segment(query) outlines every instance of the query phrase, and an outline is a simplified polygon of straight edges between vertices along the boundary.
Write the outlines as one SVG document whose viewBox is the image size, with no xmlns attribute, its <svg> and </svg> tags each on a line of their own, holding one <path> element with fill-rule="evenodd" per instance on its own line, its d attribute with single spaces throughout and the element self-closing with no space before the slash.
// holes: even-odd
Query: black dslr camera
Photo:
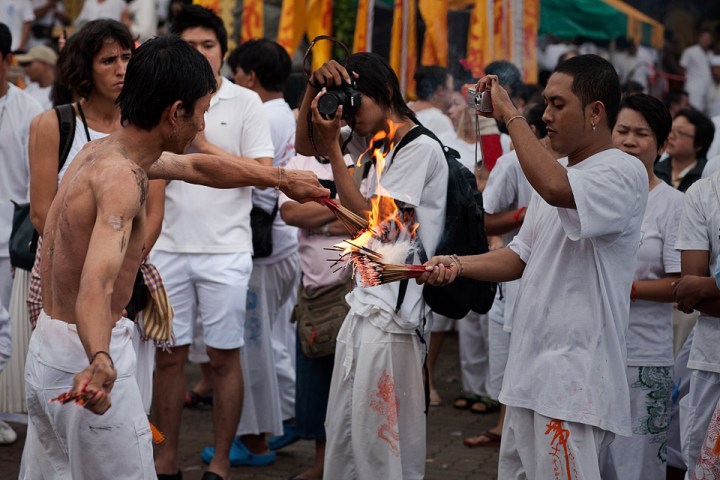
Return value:
<svg viewBox="0 0 720 480">
<path fill-rule="evenodd" d="M 340 86 L 328 87 L 328 91 L 320 97 L 317 107 L 319 112 L 324 119 L 333 119 L 339 106 L 343 106 L 342 120 L 348 120 L 354 116 L 358 109 L 361 101 L 361 94 L 357 89 L 354 80 L 349 84 L 344 83 Z"/>
</svg>

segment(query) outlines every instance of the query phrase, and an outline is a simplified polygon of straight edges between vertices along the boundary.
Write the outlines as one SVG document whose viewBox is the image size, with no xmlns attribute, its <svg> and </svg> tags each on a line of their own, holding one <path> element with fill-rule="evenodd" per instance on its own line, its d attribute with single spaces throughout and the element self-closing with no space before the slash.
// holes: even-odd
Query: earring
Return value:
<svg viewBox="0 0 720 480">
<path fill-rule="evenodd" d="M 593 131 L 596 131 L 596 126 L 594 122 L 591 122 L 591 126 Z"/>
</svg>

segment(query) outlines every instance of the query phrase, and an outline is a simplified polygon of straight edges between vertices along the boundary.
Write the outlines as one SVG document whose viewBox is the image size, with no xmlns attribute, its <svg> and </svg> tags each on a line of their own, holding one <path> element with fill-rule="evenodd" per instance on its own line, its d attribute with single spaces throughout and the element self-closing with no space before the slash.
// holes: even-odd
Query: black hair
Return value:
<svg viewBox="0 0 720 480">
<path fill-rule="evenodd" d="M 0 22 L 0 55 L 3 58 L 7 57 L 11 52 L 12 40 L 12 35 L 7 25 Z"/>
<path fill-rule="evenodd" d="M 620 110 L 625 109 L 629 109 L 638 112 L 645 120 L 652 130 L 659 148 L 664 144 L 667 139 L 672 126 L 672 118 L 668 109 L 660 100 L 652 96 L 640 93 L 625 96 L 620 105 Z"/>
<path fill-rule="evenodd" d="M 180 11 L 175 17 L 170 28 L 170 33 L 181 36 L 184 31 L 191 28 L 200 27 L 212 30 L 216 36 L 221 49 L 223 59 L 228 49 L 228 35 L 222 19 L 209 9 L 196 5 L 184 5 Z"/>
<path fill-rule="evenodd" d="M 573 77 L 571 90 L 580 100 L 583 108 L 594 101 L 599 101 L 603 103 L 607 114 L 608 126 L 612 129 L 617 118 L 621 96 L 620 82 L 615 68 L 608 61 L 597 55 L 586 54 L 571 58 L 561 63 L 555 68 L 554 73 L 562 73 Z"/>
<path fill-rule="evenodd" d="M 300 72 L 290 73 L 284 89 L 284 98 L 290 107 L 292 109 L 299 108 L 301 104 L 308 83 L 307 76 L 303 73 Z"/>
<path fill-rule="evenodd" d="M 705 158 L 714 138 L 715 131 L 715 127 L 711 119 L 699 111 L 693 108 L 685 108 L 678 111 L 675 116 L 676 119 L 681 116 L 686 118 L 689 122 L 695 126 L 694 148 L 700 148 L 696 157 L 700 159 Z"/>
<path fill-rule="evenodd" d="M 623 84 L 622 84 L 621 88 L 623 95 L 630 95 L 644 92 L 644 88 L 643 85 L 636 81 L 632 80 L 628 80 Z"/>
<path fill-rule="evenodd" d="M 510 89 L 514 97 L 520 94 L 523 87 L 522 75 L 517 67 L 511 62 L 504 60 L 490 62 L 485 68 L 485 75 L 496 75 L 498 78 L 501 85 Z"/>
<path fill-rule="evenodd" d="M 60 53 L 57 64 L 57 75 L 59 79 L 59 85 L 83 98 L 88 98 L 94 89 L 93 80 L 93 64 L 94 58 L 102 49 L 106 41 L 113 40 L 122 48 L 134 52 L 135 44 L 132 34 L 125 25 L 115 20 L 103 19 L 88 22 L 77 32 L 68 39 L 67 43 Z"/>
<path fill-rule="evenodd" d="M 376 53 L 360 52 L 351 55 L 347 58 L 346 65 L 347 72 L 356 72 L 359 76 L 356 80 L 357 89 L 363 94 L 371 98 L 381 106 L 385 108 L 389 108 L 399 115 L 406 117 L 417 123 L 416 114 L 405 104 L 396 74 L 385 59 Z"/>
<path fill-rule="evenodd" d="M 419 66 L 414 75 L 414 79 L 416 83 L 416 93 L 419 100 L 427 100 L 431 99 L 438 87 L 445 86 L 447 83 L 448 72 L 445 68 L 438 66 Z"/>
<path fill-rule="evenodd" d="M 688 91 L 682 90 L 680 91 L 670 91 L 665 97 L 664 105 L 669 109 L 673 104 L 681 102 L 683 97 L 689 97 Z"/>
<path fill-rule="evenodd" d="M 545 123 L 542 118 L 546 107 L 543 103 L 538 103 L 529 108 L 525 113 L 524 116 L 530 126 L 534 126 L 536 129 L 536 134 L 537 138 L 541 139 L 547 136 L 547 127 Z"/>
<path fill-rule="evenodd" d="M 284 88 L 291 71 L 292 61 L 286 50 L 276 42 L 266 39 L 254 39 L 246 42 L 232 51 L 227 60 L 228 64 L 234 74 L 239 67 L 248 74 L 252 70 L 264 89 L 274 92 L 282 92 Z"/>
<path fill-rule="evenodd" d="M 151 39 L 140 46 L 128 64 L 123 88 L 116 102 L 120 107 L 122 125 L 129 124 L 145 130 L 150 130 L 158 125 L 164 110 L 178 100 L 182 102 L 183 111 L 188 117 L 193 114 L 198 99 L 216 90 L 217 84 L 209 63 L 202 55 L 186 42 L 173 35 Z"/>
</svg>

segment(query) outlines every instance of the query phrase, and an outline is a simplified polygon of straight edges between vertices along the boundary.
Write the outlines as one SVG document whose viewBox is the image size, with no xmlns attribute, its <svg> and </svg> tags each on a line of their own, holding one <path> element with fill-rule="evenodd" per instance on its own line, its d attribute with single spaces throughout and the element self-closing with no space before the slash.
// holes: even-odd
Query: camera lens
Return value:
<svg viewBox="0 0 720 480">
<path fill-rule="evenodd" d="M 329 92 L 320 97 L 317 108 L 320 114 L 325 118 L 334 118 L 334 116 L 340 103 L 338 96 L 333 92 Z"/>
</svg>

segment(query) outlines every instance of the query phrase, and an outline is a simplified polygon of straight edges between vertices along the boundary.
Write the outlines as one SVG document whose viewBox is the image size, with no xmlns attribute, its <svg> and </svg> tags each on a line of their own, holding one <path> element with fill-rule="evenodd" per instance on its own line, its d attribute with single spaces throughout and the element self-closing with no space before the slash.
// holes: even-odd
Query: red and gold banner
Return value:
<svg viewBox="0 0 720 480">
<path fill-rule="evenodd" d="M 434 65 L 447 67 L 448 55 L 448 32 L 447 28 L 448 4 L 445 2 L 434 0 L 419 0 L 419 9 L 425 23 L 425 30 L 421 60 L 421 65 Z"/>
<path fill-rule="evenodd" d="M 319 35 L 332 35 L 332 0 L 308 0 L 305 16 L 306 20 L 306 26 L 308 39 L 311 40 Z M 323 64 L 331 59 L 332 42 L 328 41 L 320 41 L 313 47 L 312 54 L 312 71 L 320 68 Z"/>
<path fill-rule="evenodd" d="M 540 0 L 524 0 L 522 27 L 523 33 L 522 72 L 525 83 L 536 83 L 538 74 L 537 53 L 537 36 L 539 24 L 540 8 Z"/>
<path fill-rule="evenodd" d="M 262 38 L 264 34 L 264 17 L 263 0 L 243 0 L 242 19 L 241 33 L 240 37 L 242 43 L 254 38 Z"/>
<path fill-rule="evenodd" d="M 374 7 L 374 0 L 359 0 L 358 5 L 354 35 L 353 47 L 352 49 L 353 53 L 370 51 L 372 30 L 372 10 Z"/>
<path fill-rule="evenodd" d="M 475 0 L 472 12 L 468 33 L 468 40 L 466 61 L 471 70 L 474 77 L 478 78 L 482 75 L 485 65 L 489 62 L 486 55 L 486 48 L 490 35 L 488 31 L 487 12 L 487 0 Z"/>
<path fill-rule="evenodd" d="M 415 0 L 395 0 L 393 18 L 393 23 L 391 35 L 390 64 L 397 75 L 402 89 L 408 99 L 414 99 L 415 93 L 414 76 L 417 59 L 416 24 L 417 20 Z"/>
<path fill-rule="evenodd" d="M 487 59 L 488 63 L 497 60 L 505 59 L 505 37 L 506 25 L 504 14 L 504 4 L 505 0 L 493 0 L 493 14 L 492 49 L 490 53 L 490 58 Z"/>
<path fill-rule="evenodd" d="M 291 57 L 297 48 L 305 32 L 305 0 L 283 0 L 279 25 L 277 42 L 284 47 Z"/>
</svg>

